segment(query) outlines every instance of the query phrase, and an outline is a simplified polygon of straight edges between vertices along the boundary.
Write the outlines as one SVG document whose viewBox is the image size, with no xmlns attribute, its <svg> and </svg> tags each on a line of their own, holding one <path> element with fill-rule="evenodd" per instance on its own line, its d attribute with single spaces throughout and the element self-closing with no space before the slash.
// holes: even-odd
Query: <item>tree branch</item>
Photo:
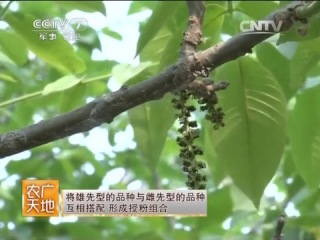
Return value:
<svg viewBox="0 0 320 240">
<path fill-rule="evenodd" d="M 189 11 L 188 30 L 187 31 L 184 35 L 184 37 L 181 50 L 181 57 L 185 57 L 195 53 L 196 49 L 196 48 L 201 42 L 202 33 L 202 29 L 201 28 L 204 15 L 205 9 L 204 3 L 201 1 L 187 1 L 187 3 Z"/>
<path fill-rule="evenodd" d="M 142 82 L 129 88 L 124 87 L 117 91 L 102 97 L 75 110 L 56 117 L 52 119 L 43 121 L 27 127 L 0 135 L 0 158 L 8 156 L 72 135 L 76 133 L 85 132 L 104 123 L 111 123 L 114 118 L 121 113 L 143 103 L 161 98 L 167 93 L 175 90 L 195 80 L 198 75 L 206 75 L 217 67 L 250 52 L 253 47 L 274 34 L 259 34 L 253 31 L 249 34 L 239 34 L 233 37 L 224 43 L 216 45 L 202 52 L 195 52 L 197 46 L 200 42 L 201 38 L 201 27 L 204 11 L 204 6 L 202 2 L 198 1 L 188 1 L 189 13 L 190 13 L 188 29 L 183 40 L 182 47 L 182 56 L 176 64 L 170 66 L 158 75 Z M 299 16 L 291 9 L 300 9 L 311 5 L 298 1 L 294 1 L 284 8 L 269 15 L 265 20 L 283 21 L 281 31 L 286 31 L 294 24 L 292 17 L 298 18 Z"/>
<path fill-rule="evenodd" d="M 297 17 L 303 18 L 308 17 L 317 13 L 319 13 L 320 9 L 320 2 L 318 1 L 314 1 L 309 4 L 310 5 L 304 6 L 299 6 L 295 9 L 295 13 Z"/>
</svg>

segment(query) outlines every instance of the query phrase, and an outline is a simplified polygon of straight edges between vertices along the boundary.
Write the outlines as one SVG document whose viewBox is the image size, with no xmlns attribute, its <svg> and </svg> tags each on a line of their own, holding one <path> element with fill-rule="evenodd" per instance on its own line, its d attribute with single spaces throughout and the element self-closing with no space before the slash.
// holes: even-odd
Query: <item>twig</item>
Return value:
<svg viewBox="0 0 320 240">
<path fill-rule="evenodd" d="M 306 5 L 307 6 L 303 5 L 299 6 L 295 9 L 295 15 L 300 18 L 303 18 L 308 17 L 317 13 L 320 11 L 320 2 L 318 1 L 311 1 L 311 2 Z"/>
<path fill-rule="evenodd" d="M 279 219 L 278 219 L 273 240 L 281 240 L 283 239 L 283 235 L 282 232 L 285 222 L 285 215 L 283 214 L 281 215 L 280 215 Z"/>
<path fill-rule="evenodd" d="M 205 11 L 205 7 L 203 1 L 187 1 L 187 3 L 189 11 L 188 28 L 184 35 L 181 51 L 181 57 L 186 57 L 186 56 L 194 54 L 196 51 L 197 46 L 201 43 L 202 31 L 202 23 Z"/>
</svg>

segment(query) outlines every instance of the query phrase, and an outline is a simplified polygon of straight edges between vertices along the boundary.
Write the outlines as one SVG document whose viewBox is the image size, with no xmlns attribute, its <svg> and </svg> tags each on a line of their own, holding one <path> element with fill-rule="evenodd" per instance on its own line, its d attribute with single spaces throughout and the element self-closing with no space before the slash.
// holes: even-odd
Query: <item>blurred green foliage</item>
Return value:
<svg viewBox="0 0 320 240">
<path fill-rule="evenodd" d="M 114 150 L 112 154 L 96 154 L 81 144 L 76 144 L 64 139 L 33 149 L 25 159 L 17 161 L 2 159 L 7 176 L 0 176 L 0 239 L 11 240 L 39 240 L 136 239 L 165 240 L 169 239 L 210 240 L 271 239 L 278 216 L 286 209 L 288 214 L 284 232 L 284 240 L 320 239 L 320 130 L 319 47 L 320 43 L 319 16 L 311 18 L 309 32 L 306 37 L 302 37 L 292 30 L 279 36 L 273 37 L 255 47 L 252 55 L 241 57 L 218 68 L 212 75 L 216 81 L 227 80 L 231 84 L 228 89 L 219 93 L 219 102 L 226 114 L 226 127 L 214 132 L 209 123 L 201 120 L 201 137 L 198 143 L 204 150 L 203 160 L 208 163 L 208 216 L 204 218 L 126 218 L 122 217 L 102 218 L 81 218 L 76 221 L 53 224 L 46 218 L 22 218 L 21 213 L 21 178 L 52 178 L 60 180 L 61 189 L 96 189 L 101 185 L 105 175 L 115 169 L 125 168 L 125 175 L 119 183 L 111 185 L 111 189 L 126 189 L 129 183 L 139 180 L 148 188 L 171 189 L 185 187 L 185 177 L 177 160 L 178 147 L 174 140 L 177 135 L 174 114 L 169 95 L 158 101 L 143 104 L 120 115 L 111 124 L 101 126 L 109 132 L 105 144 L 116 145 L 118 133 L 131 126 L 134 134 L 135 148 Z M 54 41 L 41 41 L 32 29 L 33 19 L 63 17 L 72 10 L 103 14 L 107 13 L 103 2 L 18 1 L 18 11 L 7 10 L 1 20 L 9 25 L 0 31 L 0 132 L 4 133 L 34 123 L 35 118 L 47 119 L 85 104 L 87 98 L 100 96 L 111 91 L 106 83 L 113 75 L 120 84 L 136 84 L 158 73 L 178 59 L 180 43 L 187 24 L 187 8 L 185 2 L 161 2 L 135 1 L 131 3 L 128 16 L 148 9 L 152 11 L 150 18 L 140 23 L 140 34 L 136 52 L 140 59 L 138 67 L 110 60 L 97 61 L 90 58 L 94 49 L 102 49 L 97 32 L 91 26 L 84 32 L 81 39 L 71 44 L 60 36 Z M 239 25 L 242 20 L 260 19 L 280 6 L 277 1 L 261 2 L 242 1 L 238 2 L 216 1 L 206 1 L 207 13 L 204 18 L 202 50 L 240 31 Z M 106 27 L 101 32 L 117 40 L 122 41 L 122 35 Z M 88 164 L 93 167 L 94 173 L 90 174 L 83 168 Z M 9 179 L 15 183 L 12 187 L 5 184 Z M 0 8 L 1 13 L 7 3 L 3 3 Z M 32 58 L 27 54 L 31 51 L 35 54 Z M 267 185 L 273 191 L 265 191 Z"/>
</svg>

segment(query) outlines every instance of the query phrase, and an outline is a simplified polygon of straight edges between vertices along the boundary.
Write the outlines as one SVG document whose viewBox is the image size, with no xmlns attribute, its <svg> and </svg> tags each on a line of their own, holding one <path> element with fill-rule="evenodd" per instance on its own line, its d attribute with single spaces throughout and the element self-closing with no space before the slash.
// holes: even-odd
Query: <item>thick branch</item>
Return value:
<svg viewBox="0 0 320 240">
<path fill-rule="evenodd" d="M 129 88 L 122 88 L 115 92 L 103 97 L 75 110 L 52 119 L 43 121 L 16 131 L 9 132 L 0 136 L 0 158 L 8 156 L 69 136 L 73 134 L 87 131 L 106 122 L 109 123 L 119 114 L 143 103 L 161 98 L 165 94 L 178 88 L 193 80 L 199 75 L 205 75 L 219 66 L 243 55 L 251 52 L 252 47 L 274 34 L 258 34 L 253 32 L 250 34 L 239 34 L 225 42 L 212 47 L 202 52 L 190 54 L 185 53 L 183 57 L 175 64 L 169 67 L 157 76 L 149 79 Z M 274 13 L 269 15 L 266 19 L 276 21 L 283 20 L 281 31 L 285 31 L 293 25 L 292 16 L 292 10 L 297 6 L 301 9 L 301 1 L 294 1 L 287 7 Z M 201 33 L 201 22 L 203 17 L 204 9 L 199 5 L 194 5 L 190 0 L 189 7 L 190 17 L 196 16 L 198 27 L 192 28 L 193 22 L 189 22 L 188 32 L 192 33 L 194 29 Z M 193 39 L 199 39 L 199 35 L 196 34 Z M 194 53 L 195 47 L 189 51 Z M 198 40 L 196 40 L 196 45 L 198 44 Z"/>
<path fill-rule="evenodd" d="M 270 29 L 265 31 L 270 33 L 266 34 L 261 34 L 261 32 L 251 31 L 252 32 L 241 33 L 231 38 L 227 41 L 221 44 L 218 44 L 212 47 L 207 49 L 201 53 L 196 56 L 199 65 L 206 69 L 210 69 L 210 71 L 223 64 L 227 62 L 235 59 L 247 53 L 251 53 L 254 46 L 275 34 L 274 29 Z M 277 25 L 281 20 L 282 22 L 280 32 L 286 31 L 292 27 L 294 23 L 293 18 L 300 19 L 300 16 L 294 11 L 299 9 L 301 12 L 303 7 L 307 8 L 310 5 L 305 5 L 300 1 L 293 1 L 285 7 L 267 16 L 264 20 L 274 21 Z"/>
</svg>

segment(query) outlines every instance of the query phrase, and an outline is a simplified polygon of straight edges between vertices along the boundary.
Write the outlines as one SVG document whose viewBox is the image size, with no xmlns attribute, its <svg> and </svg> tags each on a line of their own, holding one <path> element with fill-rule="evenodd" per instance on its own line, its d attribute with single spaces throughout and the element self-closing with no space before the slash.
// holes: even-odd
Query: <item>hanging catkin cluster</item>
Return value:
<svg viewBox="0 0 320 240">
<path fill-rule="evenodd" d="M 195 145 L 194 141 L 199 137 L 200 130 L 199 130 L 197 122 L 190 120 L 192 111 L 196 111 L 196 107 L 192 104 L 188 104 L 188 101 L 191 97 L 198 100 L 197 101 L 200 106 L 200 110 L 206 112 L 206 119 L 212 122 L 214 130 L 216 130 L 224 126 L 223 120 L 224 114 L 221 107 L 216 107 L 218 100 L 215 92 L 226 88 L 229 84 L 226 82 L 222 82 L 215 84 L 211 79 L 206 79 L 202 80 L 196 80 L 187 88 L 175 93 L 175 95 L 172 101 L 174 108 L 178 110 L 177 118 L 178 116 L 180 126 L 178 130 L 180 135 L 175 139 L 180 147 L 180 152 L 179 156 L 182 160 L 182 169 L 187 175 L 187 180 L 186 185 L 191 189 L 205 189 L 206 187 L 207 178 L 202 170 L 206 168 L 205 162 L 196 160 L 197 155 L 202 155 L 203 151 L 200 147 Z"/>
</svg>

